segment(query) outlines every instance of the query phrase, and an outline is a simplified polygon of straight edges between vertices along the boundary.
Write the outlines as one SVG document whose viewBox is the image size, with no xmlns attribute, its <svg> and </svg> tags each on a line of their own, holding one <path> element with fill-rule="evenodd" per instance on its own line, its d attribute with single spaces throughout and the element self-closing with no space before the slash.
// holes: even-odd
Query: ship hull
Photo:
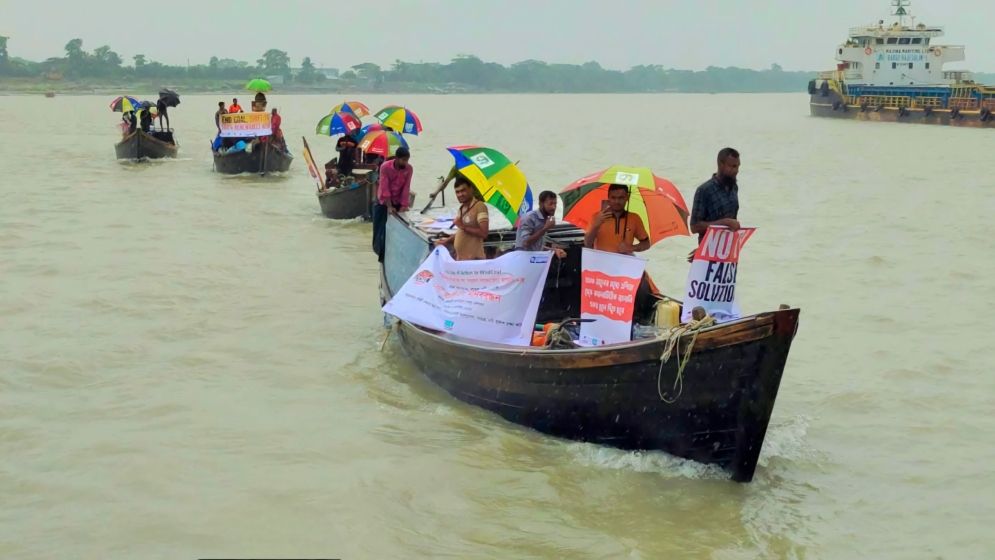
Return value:
<svg viewBox="0 0 995 560">
<path fill-rule="evenodd" d="M 973 128 L 995 128 L 995 116 L 978 110 L 966 110 L 911 108 L 863 106 L 845 103 L 837 97 L 834 101 L 834 96 L 824 97 L 817 94 L 810 97 L 810 111 L 812 116 L 830 118 L 883 122 L 891 122 L 940 125 Z"/>
</svg>

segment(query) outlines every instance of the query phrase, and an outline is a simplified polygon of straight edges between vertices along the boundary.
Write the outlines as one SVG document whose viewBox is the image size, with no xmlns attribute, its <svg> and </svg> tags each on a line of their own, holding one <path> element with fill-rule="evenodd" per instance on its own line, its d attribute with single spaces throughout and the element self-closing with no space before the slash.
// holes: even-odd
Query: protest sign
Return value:
<svg viewBox="0 0 995 560">
<path fill-rule="evenodd" d="M 754 232 L 756 228 L 744 228 L 734 231 L 718 226 L 710 226 L 694 255 L 687 281 L 681 322 L 690 322 L 693 307 L 700 306 L 719 322 L 732 320 L 740 317 L 740 310 L 735 297 L 739 258 L 742 248 Z"/>
<path fill-rule="evenodd" d="M 411 277 L 383 308 L 384 312 L 416 325 L 472 339 L 514 345 L 530 346 L 535 320 L 551 258 L 552 252 L 515 251 L 491 260 L 455 261 L 446 249 L 437 246 Z"/>
<path fill-rule="evenodd" d="M 635 298 L 645 267 L 645 261 L 636 257 L 584 248 L 582 256 L 581 318 L 594 320 L 582 323 L 580 331 L 580 344 L 594 346 L 631 341 L 631 323 L 635 307 Z"/>
<path fill-rule="evenodd" d="M 249 113 L 232 113 L 220 115 L 219 124 L 221 137 L 229 138 L 234 137 L 242 138 L 268 136 L 272 134 L 270 116 L 270 114 L 265 112 L 251 112 Z"/>
</svg>

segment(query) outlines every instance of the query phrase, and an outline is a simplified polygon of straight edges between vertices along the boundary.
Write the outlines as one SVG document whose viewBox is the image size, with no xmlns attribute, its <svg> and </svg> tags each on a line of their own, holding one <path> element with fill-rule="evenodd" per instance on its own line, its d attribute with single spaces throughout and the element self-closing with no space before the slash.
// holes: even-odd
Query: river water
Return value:
<svg viewBox="0 0 995 560">
<path fill-rule="evenodd" d="M 677 184 L 687 200 L 713 170 L 715 152 L 727 144 L 742 150 L 741 220 L 759 228 L 744 252 L 738 296 L 750 313 L 786 303 L 802 307 L 801 326 L 789 359 L 756 479 L 748 486 L 729 482 L 721 472 L 659 453 L 632 453 L 545 437 L 453 400 L 419 375 L 393 342 L 379 352 L 383 334 L 369 224 L 323 219 L 301 157 L 285 177 L 226 177 L 213 173 L 208 148 L 218 96 L 187 96 L 171 116 L 181 147 L 179 160 L 137 165 L 115 162 L 116 120 L 103 97 L 0 97 L 0 555 L 11 558 L 398 557 L 519 558 L 992 558 L 995 551 L 990 525 L 995 516 L 995 383 L 988 354 L 995 313 L 990 219 L 995 210 L 990 131 L 823 120 L 808 117 L 806 95 L 508 96 L 396 96 L 358 96 L 373 108 L 396 102 L 418 110 L 426 131 L 411 140 L 416 190 L 423 198 L 451 164 L 444 145 L 486 143 L 520 161 L 534 188 L 558 190 L 576 178 L 614 163 L 648 166 Z M 284 128 L 298 156 L 303 134 L 324 160 L 332 154 L 332 141 L 311 135 L 314 124 L 338 98 L 276 95 L 269 99 L 284 115 Z M 649 252 L 649 269 L 665 292 L 682 290 L 692 240 L 668 239 Z"/>
</svg>

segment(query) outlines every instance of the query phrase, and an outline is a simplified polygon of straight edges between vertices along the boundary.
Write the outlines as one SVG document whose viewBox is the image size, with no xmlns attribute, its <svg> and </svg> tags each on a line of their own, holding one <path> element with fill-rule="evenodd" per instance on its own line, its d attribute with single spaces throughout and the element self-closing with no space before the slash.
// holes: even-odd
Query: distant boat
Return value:
<svg viewBox="0 0 995 560">
<path fill-rule="evenodd" d="M 44 94 L 46 98 L 54 98 L 56 94 L 53 92 L 49 91 Z"/>
<path fill-rule="evenodd" d="M 813 116 L 874 121 L 902 122 L 972 127 L 995 127 L 995 88 L 975 83 L 970 72 L 960 70 L 944 71 L 943 64 L 965 60 L 964 46 L 939 45 L 931 42 L 944 34 L 943 28 L 919 23 L 907 12 L 910 0 L 892 0 L 898 21 L 887 27 L 882 19 L 876 24 L 851 28 L 847 41 L 836 49 L 837 70 L 821 73 L 818 78 L 809 82 L 810 110 Z"/>
<path fill-rule="evenodd" d="M 115 147 L 117 158 L 137 161 L 144 159 L 176 158 L 178 147 L 174 140 L 172 131 L 154 131 L 148 134 L 139 129 L 125 136 Z"/>
</svg>

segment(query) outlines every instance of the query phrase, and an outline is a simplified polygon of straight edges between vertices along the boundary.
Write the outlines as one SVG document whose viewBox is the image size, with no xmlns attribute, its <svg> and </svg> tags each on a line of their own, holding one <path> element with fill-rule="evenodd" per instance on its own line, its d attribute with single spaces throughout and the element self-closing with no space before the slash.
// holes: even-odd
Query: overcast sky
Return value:
<svg viewBox="0 0 995 560">
<path fill-rule="evenodd" d="M 701 69 L 710 65 L 765 68 L 776 62 L 791 70 L 831 69 L 835 46 L 846 38 L 848 28 L 888 17 L 890 0 L 412 0 L 294 0 L 260 1 L 160 0 L 156 2 L 131 2 L 119 0 L 0 0 L 0 35 L 10 36 L 10 55 L 36 60 L 63 55 L 64 44 L 73 37 L 83 38 L 86 51 L 107 43 L 129 63 L 136 53 L 170 64 L 204 63 L 213 55 L 253 62 L 269 47 L 287 51 L 296 67 L 305 55 L 321 66 L 343 68 L 366 60 L 386 66 L 398 58 L 408 61 L 447 61 L 460 52 L 505 64 L 531 59 L 567 63 L 600 62 L 604 67 L 624 69 L 639 64 L 660 64 L 669 68 Z M 995 72 L 995 33 L 991 33 L 995 4 L 990 0 L 916 0 L 911 10 L 923 23 L 946 26 L 945 43 L 967 45 L 967 69 Z"/>
</svg>

